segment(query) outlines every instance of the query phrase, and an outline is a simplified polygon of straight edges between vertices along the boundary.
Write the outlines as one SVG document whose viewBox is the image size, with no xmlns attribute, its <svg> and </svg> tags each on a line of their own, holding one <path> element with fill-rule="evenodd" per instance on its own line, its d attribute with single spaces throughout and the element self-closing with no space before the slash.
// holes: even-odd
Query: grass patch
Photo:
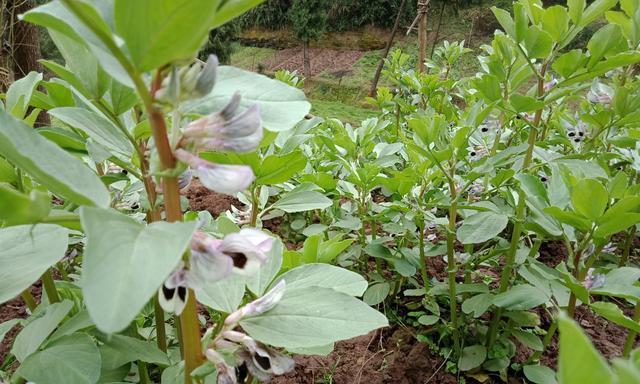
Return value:
<svg viewBox="0 0 640 384">
<path fill-rule="evenodd" d="M 275 49 L 258 47 L 243 46 L 238 44 L 234 52 L 231 57 L 230 64 L 237 67 L 248 70 L 257 72 L 261 63 L 273 56 L 276 51 Z"/>
<path fill-rule="evenodd" d="M 339 101 L 330 101 L 315 99 L 310 99 L 312 105 L 311 114 L 325 118 L 335 118 L 353 125 L 360 125 L 360 121 L 376 116 L 377 114 L 376 110 L 350 105 L 349 105 Z"/>
</svg>

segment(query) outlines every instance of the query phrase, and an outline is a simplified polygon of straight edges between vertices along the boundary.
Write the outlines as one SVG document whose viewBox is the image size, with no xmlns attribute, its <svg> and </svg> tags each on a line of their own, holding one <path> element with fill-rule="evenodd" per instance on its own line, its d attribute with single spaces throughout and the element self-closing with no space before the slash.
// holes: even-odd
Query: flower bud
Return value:
<svg viewBox="0 0 640 384">
<path fill-rule="evenodd" d="M 217 57 L 214 55 L 210 55 L 207 60 L 198 78 L 195 86 L 195 90 L 198 95 L 203 96 L 208 95 L 212 90 L 215 84 L 218 64 L 219 64 Z"/>
<path fill-rule="evenodd" d="M 225 320 L 225 324 L 229 325 L 237 323 L 244 318 L 261 314 L 270 310 L 280 301 L 285 291 L 286 285 L 285 280 L 281 280 L 268 292 L 261 297 L 246 305 L 228 316 Z"/>
</svg>

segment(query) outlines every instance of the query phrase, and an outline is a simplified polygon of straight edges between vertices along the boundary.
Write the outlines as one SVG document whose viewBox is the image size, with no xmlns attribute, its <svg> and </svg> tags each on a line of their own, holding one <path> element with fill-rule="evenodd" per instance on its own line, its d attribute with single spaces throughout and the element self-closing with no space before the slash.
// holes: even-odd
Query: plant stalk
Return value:
<svg viewBox="0 0 640 384">
<path fill-rule="evenodd" d="M 521 188 L 518 194 L 518 204 L 516 210 L 516 221 L 514 226 L 509 249 L 506 258 L 506 262 L 501 274 L 499 290 L 500 294 L 508 289 L 510 281 L 521 234 L 524 228 L 524 222 L 526 218 L 526 197 Z M 526 170 L 531 164 L 539 126 L 542 115 L 542 109 L 536 111 L 533 124 L 531 124 L 528 139 L 528 145 L 524 160 L 521 169 Z M 502 316 L 502 309 L 498 308 L 494 314 L 491 323 L 488 334 L 488 348 L 491 348 L 496 339 L 499 322 Z M 535 71 L 535 67 L 531 66 L 538 79 L 537 89 L 538 97 L 544 96 L 544 77 L 547 65 L 543 63 L 540 75 Z"/>
<path fill-rule="evenodd" d="M 424 220 L 421 220 L 422 225 L 419 227 L 420 231 L 419 236 L 419 249 L 420 261 L 421 273 L 424 287 L 425 291 L 425 294 L 427 294 L 429 287 L 428 273 L 426 257 L 424 248 L 425 244 L 424 239 L 426 230 L 425 229 Z"/>
<path fill-rule="evenodd" d="M 628 358 L 633 347 L 637 334 L 638 333 L 632 330 L 629 330 L 629 333 L 625 342 L 623 352 L 623 357 Z M 633 319 L 636 323 L 640 322 L 640 301 L 637 300 L 634 314 Z"/>
<path fill-rule="evenodd" d="M 455 232 L 457 213 L 457 206 L 458 202 L 456 188 L 455 184 L 452 178 L 448 178 L 451 198 L 451 204 L 449 208 L 449 222 L 447 232 L 447 246 L 448 282 L 450 306 L 450 311 L 453 343 L 454 350 L 457 356 L 460 356 L 460 340 L 458 324 L 457 299 L 456 284 L 456 274 L 457 270 L 456 265 L 454 245 L 455 239 Z"/>
<path fill-rule="evenodd" d="M 60 298 L 56 288 L 54 282 L 51 269 L 48 269 L 41 277 L 43 287 L 45 291 L 50 303 L 55 303 L 60 302 Z"/>
<path fill-rule="evenodd" d="M 30 291 L 30 288 L 26 288 L 21 294 L 21 296 L 30 311 L 33 312 L 37 306 L 37 303 L 34 297 Z"/>
</svg>

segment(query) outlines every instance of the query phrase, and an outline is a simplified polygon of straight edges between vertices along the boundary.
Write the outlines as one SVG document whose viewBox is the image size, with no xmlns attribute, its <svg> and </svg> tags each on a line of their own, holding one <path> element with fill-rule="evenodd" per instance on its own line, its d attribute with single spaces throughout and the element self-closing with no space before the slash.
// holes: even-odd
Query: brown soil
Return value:
<svg viewBox="0 0 640 384">
<path fill-rule="evenodd" d="M 189 199 L 189 209 L 196 212 L 203 211 L 209 211 L 214 218 L 218 217 L 222 213 L 231 209 L 231 205 L 241 209 L 244 205 L 239 200 L 234 197 L 214 192 L 208 189 L 201 184 L 199 180 L 195 179 L 192 182 L 185 192 L 185 196 Z"/>
<path fill-rule="evenodd" d="M 543 263 L 552 268 L 554 268 L 563 261 L 567 261 L 567 251 L 565 246 L 562 241 L 549 241 L 543 243 L 540 247 L 538 260 Z"/>
<path fill-rule="evenodd" d="M 443 357 L 433 356 L 426 344 L 418 342 L 414 336 L 409 330 L 401 328 L 373 332 L 367 335 L 337 343 L 333 352 L 326 357 L 312 356 L 295 356 L 296 366 L 294 371 L 284 376 L 276 377 L 272 382 L 276 384 L 312 384 L 323 383 L 346 384 L 395 384 L 436 383 L 448 384 L 458 382 L 454 376 L 444 371 Z"/>
<path fill-rule="evenodd" d="M 309 51 L 311 71 L 311 75 L 316 75 L 322 72 L 326 71 L 337 77 L 342 77 L 350 74 L 354 65 L 362 56 L 364 52 L 355 50 L 341 50 L 329 49 L 311 48 Z M 285 69 L 291 71 L 296 71 L 301 74 L 303 73 L 303 52 L 298 48 L 283 49 L 277 52 L 269 59 L 262 63 L 268 71 L 276 71 L 281 69 Z"/>
<path fill-rule="evenodd" d="M 9 320 L 17 318 L 28 318 L 28 310 L 26 305 L 20 296 L 18 296 L 12 300 L 0 305 L 0 323 L 3 323 Z M 0 366 L 2 363 L 9 353 L 15 339 L 21 328 L 20 326 L 15 326 L 12 330 L 5 335 L 4 340 L 0 344 Z M 41 287 L 39 282 L 31 288 L 31 292 L 38 303 L 41 295 Z"/>
</svg>

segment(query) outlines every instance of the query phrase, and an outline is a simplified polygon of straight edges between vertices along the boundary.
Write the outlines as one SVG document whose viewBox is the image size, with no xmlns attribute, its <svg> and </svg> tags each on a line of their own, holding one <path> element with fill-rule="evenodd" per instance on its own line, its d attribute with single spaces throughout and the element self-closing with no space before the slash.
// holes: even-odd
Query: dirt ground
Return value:
<svg viewBox="0 0 640 384">
<path fill-rule="evenodd" d="M 345 76 L 350 74 L 353 66 L 362 56 L 365 52 L 354 50 L 341 50 L 331 49 L 309 48 L 311 75 L 316 75 L 326 71 L 337 77 Z M 303 71 L 303 53 L 301 49 L 297 48 L 287 48 L 276 52 L 273 57 L 263 62 L 263 64 L 268 71 L 275 71 L 283 69 L 296 72 L 302 75 Z"/>
</svg>

